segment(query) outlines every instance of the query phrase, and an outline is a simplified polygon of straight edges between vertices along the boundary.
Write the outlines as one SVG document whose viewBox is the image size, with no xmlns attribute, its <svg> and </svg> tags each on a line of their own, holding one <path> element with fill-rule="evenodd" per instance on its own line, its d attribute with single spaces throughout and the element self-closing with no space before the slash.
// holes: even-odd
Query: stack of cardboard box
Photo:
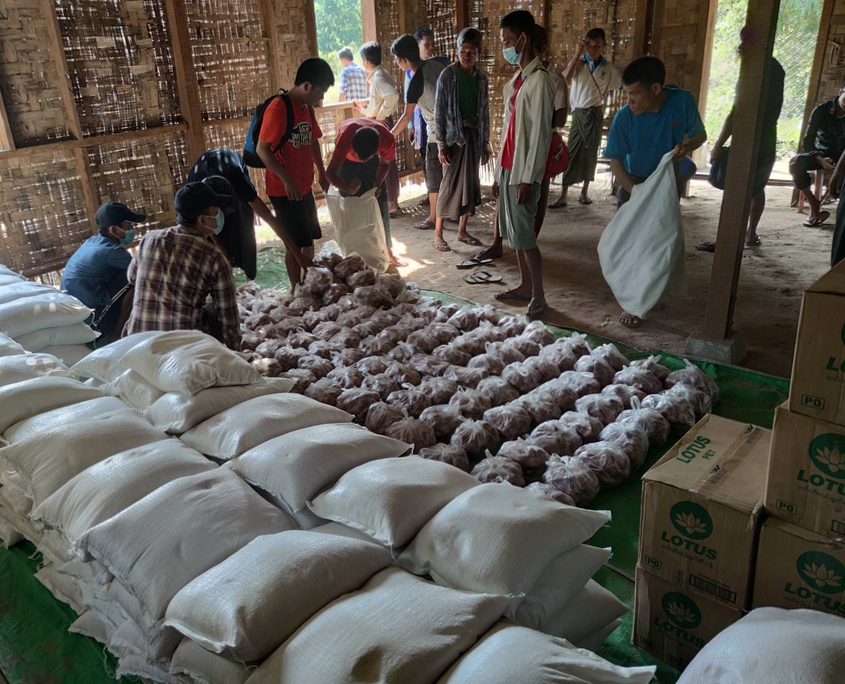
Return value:
<svg viewBox="0 0 845 684">
<path fill-rule="evenodd" d="M 642 494 L 634 634 L 634 644 L 674 667 L 683 669 L 707 641 L 741 617 L 750 602 L 755 550 L 761 521 L 766 470 L 772 432 L 761 428 L 708 414 L 645 474 Z"/>
<path fill-rule="evenodd" d="M 765 510 L 772 516 L 765 522 L 761 534 L 753 600 L 753 606 L 777 606 L 787 608 L 811 608 L 845 616 L 845 546 L 842 542 L 845 535 L 845 266 L 845 261 L 823 276 L 805 292 L 796 345 L 789 400 L 776 411 L 765 497 Z"/>
</svg>

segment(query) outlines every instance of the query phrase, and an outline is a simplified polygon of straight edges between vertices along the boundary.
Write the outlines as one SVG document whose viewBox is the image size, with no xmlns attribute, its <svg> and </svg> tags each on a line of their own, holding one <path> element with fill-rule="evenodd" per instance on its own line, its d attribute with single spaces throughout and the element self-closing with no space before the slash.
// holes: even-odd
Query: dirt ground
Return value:
<svg viewBox="0 0 845 684">
<path fill-rule="evenodd" d="M 638 331 L 631 330 L 618 323 L 620 309 L 601 274 L 596 249 L 601 233 L 615 212 L 615 201 L 610 195 L 609 174 L 599 174 L 591 189 L 592 205 L 571 204 L 565 209 L 549 210 L 540 240 L 543 255 L 546 292 L 549 306 L 544 316 L 545 322 L 594 333 L 638 347 L 684 353 L 687 339 L 699 333 L 703 325 L 713 254 L 694 251 L 695 244 L 715 238 L 722 193 L 702 181 L 692 181 L 689 198 L 681 200 L 687 246 L 686 263 L 690 284 L 688 297 L 670 301 L 666 307 L 653 313 Z M 833 218 L 822 228 L 803 228 L 805 217 L 789 206 L 791 188 L 771 187 L 767 190 L 768 205 L 759 229 L 763 245 L 745 250 L 736 308 L 735 329 L 744 332 L 748 352 L 743 366 L 786 378 L 790 374 L 794 343 L 803 289 L 828 269 Z M 410 264 L 400 272 L 423 287 L 439 290 L 484 304 L 491 303 L 505 310 L 524 310 L 494 301 L 494 293 L 519 284 L 518 271 L 513 252 L 506 248 L 505 257 L 484 268 L 504 276 L 501 284 L 468 285 L 462 278 L 471 271 L 457 270 L 454 266 L 479 250 L 457 242 L 457 226 L 447 222 L 445 237 L 454 251 L 442 254 L 431 247 L 432 232 L 413 228 L 427 210 L 416 205 L 424 190 L 420 185 L 403 188 L 402 203 L 408 214 L 391 222 L 395 252 Z M 487 203 L 469 221 L 469 231 L 485 243 L 492 238 L 493 205 Z M 331 226 L 326 226 L 325 238 L 333 237 Z M 577 190 L 569 194 L 575 200 Z M 558 188 L 552 187 L 553 199 Z"/>
</svg>

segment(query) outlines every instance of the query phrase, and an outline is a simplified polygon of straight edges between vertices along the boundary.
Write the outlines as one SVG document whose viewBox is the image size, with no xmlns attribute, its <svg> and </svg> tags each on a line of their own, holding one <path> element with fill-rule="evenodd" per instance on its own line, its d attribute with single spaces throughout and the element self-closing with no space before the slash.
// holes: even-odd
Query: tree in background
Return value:
<svg viewBox="0 0 845 684">
<path fill-rule="evenodd" d="M 786 76 L 783 108 L 778 124 L 778 156 L 793 156 L 800 142 L 801 128 L 819 27 L 823 0 L 782 0 L 775 42 L 774 55 L 784 68 Z M 706 109 L 705 124 L 711 139 L 715 139 L 733 103 L 738 71 L 738 56 L 739 34 L 746 21 L 747 0 L 720 0 L 718 5 Z M 820 100 L 832 98 L 836 93 L 819 93 Z"/>
<path fill-rule="evenodd" d="M 336 85 L 326 94 L 326 102 L 336 102 L 338 95 L 337 87 L 341 66 L 336 53 L 345 46 L 352 47 L 356 62 L 360 64 L 360 59 L 356 54 L 363 41 L 361 6 L 360 0 L 315 0 L 314 4 L 315 10 L 319 56 L 328 62 L 336 76 Z"/>
</svg>

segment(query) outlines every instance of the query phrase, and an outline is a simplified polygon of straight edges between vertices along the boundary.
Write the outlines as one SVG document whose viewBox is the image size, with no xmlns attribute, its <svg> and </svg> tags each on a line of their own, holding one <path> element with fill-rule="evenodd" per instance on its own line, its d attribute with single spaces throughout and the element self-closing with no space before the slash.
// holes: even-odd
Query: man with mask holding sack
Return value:
<svg viewBox="0 0 845 684">
<path fill-rule="evenodd" d="M 189 183 L 177 192 L 174 201 L 178 225 L 149 233 L 140 242 L 137 253 L 128 270 L 128 280 L 135 287 L 132 313 L 126 326 L 125 335 L 146 331 L 200 330 L 214 336 L 234 351 L 240 348 L 241 334 L 233 274 L 227 258 L 211 237 L 221 233 L 225 219 L 223 211 L 234 199 L 234 191 L 229 183 L 220 177 L 213 176 L 201 182 Z M 212 181 L 215 187 L 228 187 L 227 195 L 219 194 L 212 189 Z"/>
</svg>

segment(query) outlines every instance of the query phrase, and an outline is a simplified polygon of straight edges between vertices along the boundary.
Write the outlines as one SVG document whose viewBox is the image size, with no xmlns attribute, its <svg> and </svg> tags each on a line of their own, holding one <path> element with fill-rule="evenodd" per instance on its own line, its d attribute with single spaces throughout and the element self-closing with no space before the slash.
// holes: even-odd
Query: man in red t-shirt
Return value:
<svg viewBox="0 0 845 684">
<path fill-rule="evenodd" d="M 390 212 L 385 180 L 391 164 L 395 159 L 395 139 L 386 124 L 368 118 L 355 118 L 344 121 L 339 127 L 335 147 L 326 174 L 330 184 L 338 188 L 342 196 L 359 196 L 373 188 L 378 188 L 376 194 L 385 230 L 386 240 L 391 265 L 395 266 L 406 265 L 393 255 L 390 231 Z"/>
<path fill-rule="evenodd" d="M 300 64 L 295 79 L 295 85 L 288 93 L 292 106 L 294 121 L 291 136 L 274 155 L 273 151 L 287 131 L 287 105 L 282 98 L 276 98 L 264 112 L 256 151 L 266 168 L 266 189 L 277 218 L 285 230 L 306 257 L 312 258 L 314 254 L 314 240 L 322 237 L 312 188 L 314 180 L 314 167 L 317 167 L 319 182 L 324 191 L 329 190 L 319 144 L 322 134 L 314 112 L 314 107 L 319 105 L 328 89 L 334 84 L 334 75 L 328 63 L 318 58 L 311 58 Z M 302 281 L 302 270 L 295 254 L 288 250 L 284 259 L 292 287 Z"/>
</svg>

